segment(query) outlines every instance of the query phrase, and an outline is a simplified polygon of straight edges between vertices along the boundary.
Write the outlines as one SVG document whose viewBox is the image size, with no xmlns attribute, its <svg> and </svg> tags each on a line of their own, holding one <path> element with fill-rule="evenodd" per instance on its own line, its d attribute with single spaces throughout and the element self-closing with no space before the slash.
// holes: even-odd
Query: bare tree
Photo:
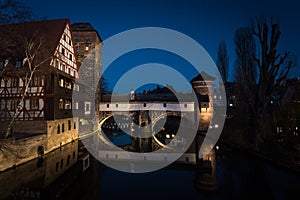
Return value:
<svg viewBox="0 0 300 200">
<path fill-rule="evenodd" d="M 8 125 L 7 131 L 6 132 L 5 137 L 8 137 L 11 132 L 12 127 L 15 120 L 20 111 L 24 105 L 23 104 L 24 100 L 27 95 L 28 90 L 32 81 L 34 73 L 38 70 L 39 67 L 54 57 L 52 56 L 42 56 L 39 54 L 44 53 L 45 53 L 45 47 L 43 44 L 45 41 L 40 37 L 37 38 L 34 36 L 30 38 L 24 38 L 24 52 L 25 56 L 23 60 L 23 65 L 28 67 L 28 71 L 26 73 L 25 81 L 25 86 L 20 95 L 20 99 L 19 103 L 16 107 L 16 109 Z"/>
<path fill-rule="evenodd" d="M 243 100 L 248 106 L 250 117 L 249 119 L 251 131 L 253 133 L 253 137 L 256 144 L 261 140 L 263 135 L 264 135 L 263 122 L 267 114 L 271 99 L 276 95 L 278 86 L 284 83 L 288 76 L 291 68 L 295 65 L 295 59 L 291 58 L 289 52 L 280 53 L 277 46 L 281 35 L 280 27 L 279 24 L 271 19 L 268 23 L 265 18 L 257 18 L 251 28 L 242 28 L 237 31 L 235 37 L 237 57 L 237 73 L 242 86 Z M 254 39 L 257 39 L 258 43 L 258 55 L 256 55 L 255 48 L 256 50 Z"/>
<path fill-rule="evenodd" d="M 243 117 L 247 124 L 248 121 L 247 127 L 251 127 L 251 118 L 253 118 L 253 112 L 255 104 L 255 93 L 257 85 L 256 83 L 257 71 L 257 66 L 255 61 L 256 51 L 256 47 L 254 37 L 251 28 L 247 27 L 243 27 L 238 29 L 235 33 L 234 41 L 236 47 L 235 52 L 236 50 L 236 59 L 235 63 L 236 71 L 235 77 L 237 84 L 238 82 L 239 96 L 240 98 L 238 103 L 240 110 L 245 110 L 248 112 L 243 112 L 243 115 L 238 117 Z M 251 137 L 251 132 L 249 128 L 247 135 Z"/>
<path fill-rule="evenodd" d="M 225 41 L 221 41 L 219 44 L 218 50 L 217 65 L 218 68 L 224 83 L 226 83 L 228 80 L 228 73 L 229 61 L 227 51 L 226 45 Z"/>
</svg>

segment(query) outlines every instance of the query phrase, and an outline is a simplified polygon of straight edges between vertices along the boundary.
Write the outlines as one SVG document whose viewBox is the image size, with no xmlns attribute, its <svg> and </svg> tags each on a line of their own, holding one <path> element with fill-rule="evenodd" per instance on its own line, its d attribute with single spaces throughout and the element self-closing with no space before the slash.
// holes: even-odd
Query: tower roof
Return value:
<svg viewBox="0 0 300 200">
<path fill-rule="evenodd" d="M 200 73 L 196 76 L 190 81 L 191 83 L 197 81 L 214 81 L 216 78 L 207 74 L 207 73 L 202 71 L 201 73 Z"/>
</svg>

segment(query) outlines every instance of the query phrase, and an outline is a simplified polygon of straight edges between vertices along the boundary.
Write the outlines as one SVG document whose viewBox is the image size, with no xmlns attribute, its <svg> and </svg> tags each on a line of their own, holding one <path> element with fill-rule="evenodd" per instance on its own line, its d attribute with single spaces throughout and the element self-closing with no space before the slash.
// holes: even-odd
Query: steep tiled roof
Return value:
<svg viewBox="0 0 300 200">
<path fill-rule="evenodd" d="M 47 20 L 27 22 L 17 24 L 13 24 L 0 26 L 0 40 L 1 44 L 0 49 L 0 59 L 7 59 L 8 57 L 23 58 L 25 54 L 24 48 L 26 47 L 25 42 L 31 40 L 37 41 L 34 44 L 41 43 L 43 52 L 40 52 L 39 60 L 53 55 L 61 37 L 67 24 L 70 24 L 69 19 L 56 19 L 52 20 Z"/>
</svg>

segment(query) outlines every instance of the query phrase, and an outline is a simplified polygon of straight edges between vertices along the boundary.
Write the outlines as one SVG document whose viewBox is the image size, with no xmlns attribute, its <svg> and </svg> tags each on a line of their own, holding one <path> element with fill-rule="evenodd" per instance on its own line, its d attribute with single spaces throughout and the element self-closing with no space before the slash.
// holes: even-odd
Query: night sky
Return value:
<svg viewBox="0 0 300 200">
<path fill-rule="evenodd" d="M 233 67 L 235 57 L 233 37 L 236 29 L 250 24 L 250 19 L 260 15 L 270 16 L 274 16 L 280 19 L 282 34 L 279 46 L 280 50 L 289 50 L 294 55 L 300 58 L 300 47 L 299 43 L 300 29 L 300 2 L 289 0 L 282 1 L 262 0 L 254 0 L 240 1 L 228 0 L 224 1 L 208 0 L 118 0 L 87 0 L 83 1 L 75 0 L 54 0 L 48 1 L 32 0 L 28 0 L 23 2 L 31 8 L 36 19 L 70 18 L 71 23 L 80 22 L 90 22 L 99 33 L 103 40 L 118 33 L 129 29 L 148 26 L 169 28 L 183 33 L 194 39 L 205 48 L 212 58 L 216 62 L 218 45 L 221 40 L 225 40 L 228 49 L 229 59 L 229 65 Z M 171 66 L 177 69 L 183 69 L 184 75 L 189 81 L 197 72 L 189 68 L 189 63 L 167 52 L 153 51 L 149 51 L 145 57 L 142 52 L 137 51 L 135 56 L 120 59 L 116 64 L 118 70 L 112 70 L 105 72 L 105 76 L 111 85 L 125 72 L 133 66 L 139 64 L 144 64 L 150 62 L 156 62 Z M 298 76 L 299 72 L 292 74 Z M 139 55 L 139 60 L 134 59 Z M 151 57 L 156 59 L 149 59 Z"/>
</svg>

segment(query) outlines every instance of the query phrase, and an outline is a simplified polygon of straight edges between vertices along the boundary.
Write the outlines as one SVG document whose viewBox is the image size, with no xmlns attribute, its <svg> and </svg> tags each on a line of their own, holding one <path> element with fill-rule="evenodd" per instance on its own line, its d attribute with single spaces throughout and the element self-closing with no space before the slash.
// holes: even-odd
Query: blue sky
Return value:
<svg viewBox="0 0 300 200">
<path fill-rule="evenodd" d="M 213 60 L 216 60 L 218 45 L 221 40 L 225 40 L 228 49 L 230 66 L 233 66 L 235 57 L 233 37 L 236 29 L 249 24 L 251 18 L 264 14 L 266 16 L 274 16 L 280 19 L 282 34 L 279 46 L 281 50 L 288 50 L 295 55 L 300 58 L 300 47 L 299 43 L 300 29 L 300 21 L 299 2 L 290 0 L 281 1 L 263 0 L 253 0 L 239 1 L 229 0 L 225 1 L 207 0 L 87 0 L 83 1 L 75 0 L 53 0 L 49 1 L 31 0 L 23 2 L 31 7 L 36 19 L 70 18 L 71 23 L 78 22 L 90 22 L 99 33 L 104 40 L 120 32 L 135 28 L 152 26 L 153 27 L 162 27 L 172 29 L 185 34 L 192 38 L 202 45 L 209 54 Z M 149 51 L 144 53 L 137 51 L 136 55 L 132 55 L 127 58 L 123 57 L 115 63 L 115 68 L 104 74 L 111 85 L 120 77 L 120 75 L 130 69 L 133 65 L 155 62 L 169 65 L 183 72 L 188 80 L 197 75 L 197 72 L 191 68 L 187 62 L 167 52 L 157 51 Z M 135 59 L 138 55 L 138 61 Z"/>
</svg>

